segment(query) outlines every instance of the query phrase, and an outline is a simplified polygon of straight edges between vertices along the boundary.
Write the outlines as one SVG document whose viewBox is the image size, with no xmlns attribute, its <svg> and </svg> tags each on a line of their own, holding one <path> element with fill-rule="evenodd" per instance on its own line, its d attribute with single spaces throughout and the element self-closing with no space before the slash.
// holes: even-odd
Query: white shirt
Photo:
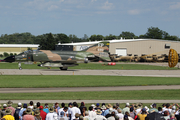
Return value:
<svg viewBox="0 0 180 120">
<path fill-rule="evenodd" d="M 46 120 L 54 120 L 53 115 L 58 113 L 53 113 L 55 112 L 51 113 L 49 112 L 46 116 Z"/>
<path fill-rule="evenodd" d="M 60 115 L 61 111 L 63 111 L 64 108 L 60 108 L 58 111 L 58 116 L 62 116 Z"/>
<path fill-rule="evenodd" d="M 75 115 L 76 113 L 81 114 L 80 109 L 76 107 L 72 107 L 71 110 L 71 120 L 75 119 Z"/>
<path fill-rule="evenodd" d="M 95 119 L 93 120 L 107 120 L 104 116 L 100 115 L 96 115 Z"/>
<path fill-rule="evenodd" d="M 94 120 L 94 119 L 96 116 L 97 115 L 95 111 L 89 111 L 89 114 L 90 120 Z"/>
<path fill-rule="evenodd" d="M 122 113 L 119 113 L 115 115 L 119 117 L 119 119 L 125 118 L 124 117 L 124 115 Z"/>
</svg>

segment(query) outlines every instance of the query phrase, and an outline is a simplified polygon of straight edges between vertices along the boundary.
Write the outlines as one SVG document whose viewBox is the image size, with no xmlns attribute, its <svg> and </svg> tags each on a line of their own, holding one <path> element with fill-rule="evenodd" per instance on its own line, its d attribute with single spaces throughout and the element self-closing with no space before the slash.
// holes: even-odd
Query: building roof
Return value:
<svg viewBox="0 0 180 120">
<path fill-rule="evenodd" d="M 165 40 L 157 39 L 116 39 L 112 40 L 104 40 L 104 41 L 112 43 L 123 42 L 139 41 L 145 41 L 154 40 L 158 41 L 171 42 L 180 42 L 180 41 Z M 69 43 L 57 44 L 60 45 L 85 45 L 96 44 L 100 42 L 104 42 L 102 41 L 91 41 L 93 42 L 89 41 L 91 42 L 83 42 L 73 43 Z"/>
<path fill-rule="evenodd" d="M 26 47 L 36 48 L 40 45 L 38 44 L 0 44 L 0 47 L 23 47 L 21 48 Z"/>
</svg>

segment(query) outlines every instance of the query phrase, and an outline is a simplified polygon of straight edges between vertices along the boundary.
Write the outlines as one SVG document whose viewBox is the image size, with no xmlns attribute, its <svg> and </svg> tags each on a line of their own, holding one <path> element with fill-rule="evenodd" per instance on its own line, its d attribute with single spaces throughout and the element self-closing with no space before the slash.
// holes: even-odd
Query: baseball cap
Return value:
<svg viewBox="0 0 180 120">
<path fill-rule="evenodd" d="M 27 104 L 25 102 L 23 105 L 24 108 L 27 108 Z"/>
<path fill-rule="evenodd" d="M 7 107 L 7 104 L 3 104 L 3 107 Z"/>
<path fill-rule="evenodd" d="M 18 103 L 18 106 L 21 106 L 22 104 L 23 103 Z"/>
<path fill-rule="evenodd" d="M 39 109 L 42 110 L 43 108 L 43 106 L 40 106 Z"/>
<path fill-rule="evenodd" d="M 143 107 L 142 112 L 146 112 L 146 109 L 144 108 Z"/>
<path fill-rule="evenodd" d="M 127 103 L 126 102 L 126 106 L 129 106 L 131 104 Z"/>
</svg>

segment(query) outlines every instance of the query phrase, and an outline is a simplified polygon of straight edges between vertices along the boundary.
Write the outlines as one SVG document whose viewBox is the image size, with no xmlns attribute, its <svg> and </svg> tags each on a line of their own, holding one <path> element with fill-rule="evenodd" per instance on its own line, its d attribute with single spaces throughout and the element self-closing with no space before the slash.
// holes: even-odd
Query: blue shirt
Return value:
<svg viewBox="0 0 180 120">
<path fill-rule="evenodd" d="M 22 108 L 24 109 L 20 110 L 19 114 L 20 118 L 19 120 L 23 120 L 22 119 L 23 112 L 27 109 L 26 108 Z"/>
<path fill-rule="evenodd" d="M 109 114 L 109 109 L 107 109 L 104 111 L 104 115 L 102 116 L 107 116 L 105 115 Z"/>
<path fill-rule="evenodd" d="M 43 111 L 47 113 L 49 113 L 49 109 L 48 108 L 44 108 Z"/>
</svg>

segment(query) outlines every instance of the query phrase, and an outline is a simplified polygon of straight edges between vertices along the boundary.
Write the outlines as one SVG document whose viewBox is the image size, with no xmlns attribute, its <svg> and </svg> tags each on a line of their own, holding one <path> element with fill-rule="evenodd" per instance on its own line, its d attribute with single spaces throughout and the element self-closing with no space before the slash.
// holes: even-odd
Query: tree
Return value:
<svg viewBox="0 0 180 120">
<path fill-rule="evenodd" d="M 10 55 L 6 52 L 4 52 L 3 55 L 4 57 L 8 57 Z"/>
<path fill-rule="evenodd" d="M 110 40 L 117 39 L 117 36 L 110 34 L 110 35 L 105 37 L 105 40 Z"/>
<path fill-rule="evenodd" d="M 55 39 L 56 43 L 60 43 L 58 42 L 63 43 L 70 43 L 69 37 L 65 34 L 61 33 L 62 34 L 57 34 L 56 38 Z"/>
<path fill-rule="evenodd" d="M 166 33 L 164 32 L 157 27 L 151 27 L 149 28 L 148 29 L 148 30 L 145 35 L 146 38 L 159 39 L 163 39 L 163 33 Z"/>
<path fill-rule="evenodd" d="M 104 39 L 104 36 L 100 35 L 97 35 L 96 38 L 99 42 L 100 41 Z"/>
<path fill-rule="evenodd" d="M 84 36 L 82 39 L 82 40 L 87 41 L 88 41 L 89 38 L 88 37 L 85 33 Z"/>
<path fill-rule="evenodd" d="M 119 35 L 120 39 L 121 37 L 126 39 L 130 39 L 137 38 L 137 36 L 135 36 L 135 34 L 131 32 L 125 31 L 127 32 L 123 32 Z"/>
<path fill-rule="evenodd" d="M 55 46 L 56 42 L 52 34 L 50 33 L 48 34 L 44 35 L 44 37 L 41 37 L 41 39 L 39 47 L 41 50 L 55 50 Z M 45 36 L 47 35 L 47 37 Z"/>
<path fill-rule="evenodd" d="M 74 42 L 75 43 L 80 41 L 80 39 L 75 35 L 70 34 L 69 36 L 69 40 L 70 42 Z"/>
<path fill-rule="evenodd" d="M 95 35 L 91 35 L 89 39 L 92 41 L 98 40 L 97 39 L 97 35 L 93 34 Z"/>
</svg>

